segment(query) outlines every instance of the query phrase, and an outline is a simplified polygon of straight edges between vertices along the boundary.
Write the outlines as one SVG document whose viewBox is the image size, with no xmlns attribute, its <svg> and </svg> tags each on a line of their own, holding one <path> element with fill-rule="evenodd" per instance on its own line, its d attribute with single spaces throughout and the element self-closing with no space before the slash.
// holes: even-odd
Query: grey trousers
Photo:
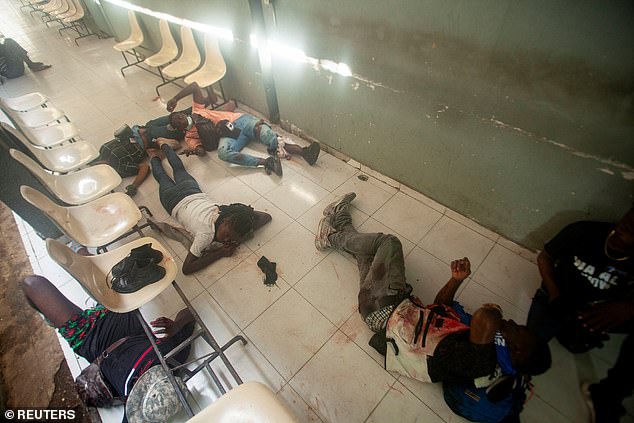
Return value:
<svg viewBox="0 0 634 423">
<path fill-rule="evenodd" d="M 403 251 L 400 240 L 395 235 L 378 233 L 360 233 L 352 226 L 350 215 L 346 209 L 334 215 L 331 219 L 331 223 L 337 231 L 329 236 L 329 240 L 333 248 L 348 252 L 356 258 L 360 276 L 360 289 L 358 297 L 359 311 L 363 318 L 373 312 L 389 305 L 394 305 L 399 303 L 411 293 L 412 287 L 406 283 Z"/>
</svg>

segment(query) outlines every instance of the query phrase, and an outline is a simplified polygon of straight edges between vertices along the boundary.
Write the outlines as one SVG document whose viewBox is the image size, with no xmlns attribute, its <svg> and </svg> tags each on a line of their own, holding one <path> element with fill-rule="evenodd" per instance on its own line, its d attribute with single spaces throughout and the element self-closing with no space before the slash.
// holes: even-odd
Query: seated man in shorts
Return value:
<svg viewBox="0 0 634 423">
<path fill-rule="evenodd" d="M 160 202 L 168 213 L 181 224 L 193 236 L 193 240 L 183 264 L 182 270 L 184 274 L 190 274 L 202 269 L 210 264 L 223 257 L 229 257 L 234 253 L 239 244 L 255 230 L 271 221 L 271 216 L 263 212 L 255 211 L 249 206 L 242 204 L 218 205 L 209 198 L 207 194 L 202 192 L 197 182 L 185 169 L 181 160 L 175 152 L 166 144 L 161 143 L 161 150 L 165 155 L 173 171 L 174 179 L 170 178 L 166 173 L 156 152 L 152 151 L 151 167 L 154 178 L 158 181 Z M 220 247 L 214 248 L 213 242 L 220 243 Z"/>
<path fill-rule="evenodd" d="M 6 38 L 0 33 L 0 82 L 4 78 L 12 79 L 22 76 L 24 73 L 24 64 L 33 72 L 38 72 L 52 67 L 41 62 L 33 62 L 28 56 L 28 52 L 14 40 L 10 38 Z"/>
<path fill-rule="evenodd" d="M 135 313 L 114 313 L 99 304 L 92 308 L 82 310 L 64 296 L 52 283 L 42 276 L 31 275 L 26 277 L 22 284 L 22 288 L 28 302 L 69 344 L 75 353 L 91 362 L 117 341 L 125 337 L 129 337 L 105 358 L 100 365 L 101 371 L 114 390 L 114 396 L 127 397 L 135 383 L 143 373 L 153 366 L 160 364 L 155 352 Z M 194 318 L 187 309 L 182 309 L 173 320 L 162 316 L 150 323 L 157 333 L 165 336 L 156 340 L 161 353 L 167 353 L 186 339 L 194 332 Z M 188 356 L 190 346 L 173 356 L 177 362 L 184 363 Z"/>
<path fill-rule="evenodd" d="M 526 327 L 518 325 L 512 320 L 504 320 L 499 306 L 487 303 L 470 315 L 453 299 L 462 282 L 470 275 L 470 263 L 467 257 L 451 262 L 451 278 L 437 294 L 433 304 L 425 305 L 417 298 L 411 295 L 412 287 L 406 283 L 403 250 L 397 237 L 380 233 L 358 233 L 352 224 L 349 208 L 356 194 L 350 193 L 326 207 L 319 225 L 315 241 L 317 250 L 336 249 L 350 253 L 356 258 L 360 275 L 360 290 L 358 296 L 359 311 L 366 324 L 375 333 L 369 344 L 386 357 L 385 368 L 424 382 L 469 382 L 482 378 L 487 379 L 501 369 L 503 374 L 518 372 L 527 375 L 541 374 L 550 367 L 551 359 L 548 346 Z"/>
<path fill-rule="evenodd" d="M 204 104 L 214 104 L 217 99 L 204 96 L 199 86 L 194 82 L 186 87 L 167 103 L 167 110 L 173 112 L 179 100 L 193 93 L 192 117 L 181 112 L 171 113 L 170 120 L 173 126 L 182 130 L 186 130 L 185 138 L 187 145 L 186 153 L 205 154 L 197 121 L 201 117 L 209 121 L 215 126 L 219 140 L 217 145 L 219 158 L 230 163 L 245 166 L 256 167 L 263 166 L 268 174 L 275 173 L 281 177 L 282 172 L 279 156 L 290 157 L 290 155 L 301 155 L 311 166 L 316 162 L 320 151 L 319 143 L 313 142 L 308 147 L 304 147 L 280 140 L 277 135 L 266 121 L 245 113 L 234 112 L 235 104 L 231 103 L 227 104 L 224 110 L 210 110 L 205 108 Z M 250 140 L 257 140 L 266 146 L 270 157 L 266 158 L 257 157 L 240 152 Z"/>
</svg>

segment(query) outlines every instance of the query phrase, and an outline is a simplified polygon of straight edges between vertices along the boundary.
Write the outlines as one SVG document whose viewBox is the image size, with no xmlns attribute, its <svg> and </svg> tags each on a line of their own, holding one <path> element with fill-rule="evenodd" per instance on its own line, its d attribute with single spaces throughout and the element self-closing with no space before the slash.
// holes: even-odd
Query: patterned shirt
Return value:
<svg viewBox="0 0 634 423">
<path fill-rule="evenodd" d="M 58 328 L 58 331 L 63 338 L 68 342 L 71 347 L 75 350 L 82 345 L 87 335 L 99 319 L 103 318 L 109 311 L 104 306 L 100 304 L 93 308 L 84 310 L 65 323 L 62 327 Z"/>
</svg>

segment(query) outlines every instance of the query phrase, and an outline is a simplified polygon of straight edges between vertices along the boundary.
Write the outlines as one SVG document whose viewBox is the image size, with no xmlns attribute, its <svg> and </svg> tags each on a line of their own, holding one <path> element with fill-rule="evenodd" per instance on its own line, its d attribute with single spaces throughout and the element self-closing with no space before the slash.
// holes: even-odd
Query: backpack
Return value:
<svg viewBox="0 0 634 423">
<path fill-rule="evenodd" d="M 448 335 L 467 331 L 469 327 L 461 322 L 458 314 L 450 307 L 446 305 L 433 305 L 424 306 L 416 296 L 411 296 L 399 304 L 389 317 L 386 328 L 387 351 L 385 357 L 385 370 L 393 371 L 423 382 L 431 382 L 427 368 L 427 357 L 432 356 L 438 344 Z"/>
<path fill-rule="evenodd" d="M 490 386 L 478 388 L 472 383 L 443 382 L 443 394 L 446 402 L 453 412 L 471 421 L 486 423 L 497 423 L 503 421 L 506 417 L 520 413 L 527 398 L 526 391 L 531 390 L 531 383 L 520 375 L 501 375 Z"/>
<path fill-rule="evenodd" d="M 237 139 L 241 133 L 240 129 L 234 126 L 233 123 L 225 119 L 220 121 L 215 124 L 210 120 L 194 113 L 192 116 L 200 139 L 203 147 L 207 151 L 213 151 L 217 149 L 221 137 L 228 137 Z"/>
<path fill-rule="evenodd" d="M 139 146 L 136 142 L 124 141 L 116 138 L 105 143 L 100 147 L 98 161 L 105 161 L 122 177 L 136 176 L 138 172 L 139 166 L 145 156 L 145 152 Z"/>
</svg>

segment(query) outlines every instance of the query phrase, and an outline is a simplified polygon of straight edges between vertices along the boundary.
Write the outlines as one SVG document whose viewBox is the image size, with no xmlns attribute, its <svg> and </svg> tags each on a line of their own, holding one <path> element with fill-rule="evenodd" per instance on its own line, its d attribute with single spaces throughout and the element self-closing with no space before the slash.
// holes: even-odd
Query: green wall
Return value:
<svg viewBox="0 0 634 423">
<path fill-rule="evenodd" d="M 354 76 L 345 77 L 281 58 L 274 59 L 274 72 L 281 117 L 326 144 L 502 234 L 528 247 L 537 248 L 564 224 L 577 219 L 616 219 L 631 205 L 634 176 L 634 4 L 630 1 L 463 1 L 429 0 L 388 1 L 274 0 L 274 7 L 264 5 L 270 35 L 286 44 L 303 49 L 308 56 L 349 64 Z M 266 113 L 266 109 L 256 51 L 249 46 L 250 18 L 247 0 L 221 1 L 136 1 L 140 5 L 186 18 L 233 29 L 236 41 L 221 44 L 229 67 L 225 85 L 228 94 Z M 107 10 L 114 24 L 126 14 Z"/>
</svg>

